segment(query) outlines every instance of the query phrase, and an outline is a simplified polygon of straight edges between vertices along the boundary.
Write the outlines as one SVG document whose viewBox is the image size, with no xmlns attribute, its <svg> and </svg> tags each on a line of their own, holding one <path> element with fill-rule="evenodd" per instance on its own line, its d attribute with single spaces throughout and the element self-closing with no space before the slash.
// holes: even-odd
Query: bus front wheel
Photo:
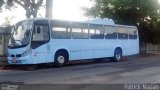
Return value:
<svg viewBox="0 0 160 90">
<path fill-rule="evenodd" d="M 121 61 L 122 57 L 122 50 L 118 48 L 118 49 L 115 50 L 114 53 L 113 61 L 117 62 Z"/>
<path fill-rule="evenodd" d="M 57 67 L 61 67 L 65 65 L 67 61 L 67 57 L 65 53 L 61 52 L 57 52 L 55 56 L 55 66 Z"/>
</svg>

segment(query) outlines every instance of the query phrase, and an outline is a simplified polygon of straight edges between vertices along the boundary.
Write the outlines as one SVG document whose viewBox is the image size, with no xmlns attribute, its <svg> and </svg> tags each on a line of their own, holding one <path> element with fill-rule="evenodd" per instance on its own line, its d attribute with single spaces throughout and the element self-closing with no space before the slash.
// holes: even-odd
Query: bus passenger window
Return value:
<svg viewBox="0 0 160 90">
<path fill-rule="evenodd" d="M 118 34 L 118 38 L 121 39 L 128 39 L 128 31 L 127 27 L 119 26 L 117 28 Z"/>
<path fill-rule="evenodd" d="M 90 38 L 93 39 L 104 39 L 104 29 L 102 25 L 91 25 L 89 26 L 90 32 Z"/>
<path fill-rule="evenodd" d="M 33 41 L 48 41 L 49 39 L 49 30 L 48 26 L 37 26 L 39 25 L 35 26 L 35 28 L 33 32 Z"/>
<path fill-rule="evenodd" d="M 52 39 L 70 39 L 71 38 L 71 34 L 70 23 L 69 22 L 57 21 L 51 21 L 50 26 L 51 24 L 51 35 Z"/>
<path fill-rule="evenodd" d="M 129 31 L 129 39 L 137 39 L 138 38 L 138 34 L 137 36 L 138 30 L 135 28 L 129 28 L 128 33 Z"/>
<path fill-rule="evenodd" d="M 88 25 L 83 23 L 73 23 L 71 24 L 72 32 L 72 38 L 75 39 L 88 39 L 89 37 Z"/>
<path fill-rule="evenodd" d="M 117 39 L 117 36 L 116 27 L 110 26 L 105 26 L 105 39 Z"/>
<path fill-rule="evenodd" d="M 69 39 L 70 37 L 70 28 L 62 27 L 52 27 L 52 29 L 51 33 L 52 31 L 51 35 L 53 39 Z"/>
<path fill-rule="evenodd" d="M 34 28 L 33 32 L 32 43 L 32 49 L 34 49 L 40 46 L 49 42 L 50 37 L 48 36 L 50 36 L 49 33 L 49 29 L 48 25 L 36 25 Z"/>
</svg>

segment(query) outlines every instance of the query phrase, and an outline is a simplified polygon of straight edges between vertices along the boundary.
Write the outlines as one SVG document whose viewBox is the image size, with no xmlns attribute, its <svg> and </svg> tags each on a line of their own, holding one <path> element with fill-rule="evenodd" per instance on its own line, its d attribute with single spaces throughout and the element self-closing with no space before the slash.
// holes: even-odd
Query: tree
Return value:
<svg viewBox="0 0 160 90">
<path fill-rule="evenodd" d="M 159 37 L 160 34 L 156 33 L 159 31 L 158 28 L 158 23 L 160 23 L 160 5 L 158 2 L 158 0 L 92 0 L 95 4 L 90 8 L 86 8 L 86 15 L 88 16 L 104 18 L 110 18 L 114 20 L 116 22 L 114 23 L 129 25 L 134 25 L 138 27 L 140 35 L 140 40 L 146 42 L 150 42 L 155 43 L 160 42 Z"/>
<path fill-rule="evenodd" d="M 4 4 L 4 0 L 0 0 L 0 12 L 2 8 L 2 7 Z"/>
<path fill-rule="evenodd" d="M 5 17 L 5 22 L 3 22 L 2 26 L 8 27 L 6 26 L 11 26 L 11 19 L 13 19 L 9 17 Z"/>
<path fill-rule="evenodd" d="M 38 9 L 39 11 L 40 6 L 42 6 L 43 2 L 43 0 L 7 0 L 7 5 L 9 8 L 15 6 L 16 6 L 16 4 L 22 7 L 22 9 L 23 7 L 26 12 L 26 17 L 29 18 L 32 16 L 35 17 L 37 17 Z"/>
</svg>

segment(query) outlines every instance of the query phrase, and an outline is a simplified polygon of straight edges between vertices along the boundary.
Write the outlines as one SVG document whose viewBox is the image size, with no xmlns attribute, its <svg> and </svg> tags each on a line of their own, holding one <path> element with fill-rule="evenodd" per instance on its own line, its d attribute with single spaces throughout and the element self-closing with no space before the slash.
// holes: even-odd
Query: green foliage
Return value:
<svg viewBox="0 0 160 90">
<path fill-rule="evenodd" d="M 91 0 L 95 3 L 94 4 L 91 8 L 87 8 L 86 11 L 86 15 L 88 16 L 104 18 L 109 18 L 113 19 L 116 23 L 121 24 L 130 25 L 134 25 L 138 27 L 139 28 L 140 40 L 144 42 L 147 42 L 156 43 L 160 42 L 160 29 L 159 31 L 160 23 L 160 2 L 159 4 L 158 0 Z"/>
</svg>

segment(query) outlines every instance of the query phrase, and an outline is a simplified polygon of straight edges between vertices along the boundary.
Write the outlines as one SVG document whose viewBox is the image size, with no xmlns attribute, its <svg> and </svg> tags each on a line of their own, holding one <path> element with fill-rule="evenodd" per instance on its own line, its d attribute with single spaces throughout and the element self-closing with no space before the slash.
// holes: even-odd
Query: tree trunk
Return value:
<svg viewBox="0 0 160 90">
<path fill-rule="evenodd" d="M 53 8 L 53 0 L 46 0 L 46 18 L 52 18 L 52 14 L 53 10 L 52 12 Z"/>
<path fill-rule="evenodd" d="M 30 18 L 31 15 L 28 13 L 26 13 L 27 20 L 29 18 Z"/>
<path fill-rule="evenodd" d="M 35 18 L 37 17 L 37 12 L 39 11 L 35 10 L 29 10 L 31 11 L 26 11 L 26 16 L 27 18 L 31 18 L 32 15 L 34 19 Z"/>
<path fill-rule="evenodd" d="M 38 11 L 37 10 L 33 10 L 32 13 L 33 17 L 36 18 L 37 17 L 37 13 Z"/>
<path fill-rule="evenodd" d="M 27 19 L 31 17 L 31 13 L 30 10 L 26 10 L 25 8 L 26 13 L 26 17 Z"/>
</svg>

